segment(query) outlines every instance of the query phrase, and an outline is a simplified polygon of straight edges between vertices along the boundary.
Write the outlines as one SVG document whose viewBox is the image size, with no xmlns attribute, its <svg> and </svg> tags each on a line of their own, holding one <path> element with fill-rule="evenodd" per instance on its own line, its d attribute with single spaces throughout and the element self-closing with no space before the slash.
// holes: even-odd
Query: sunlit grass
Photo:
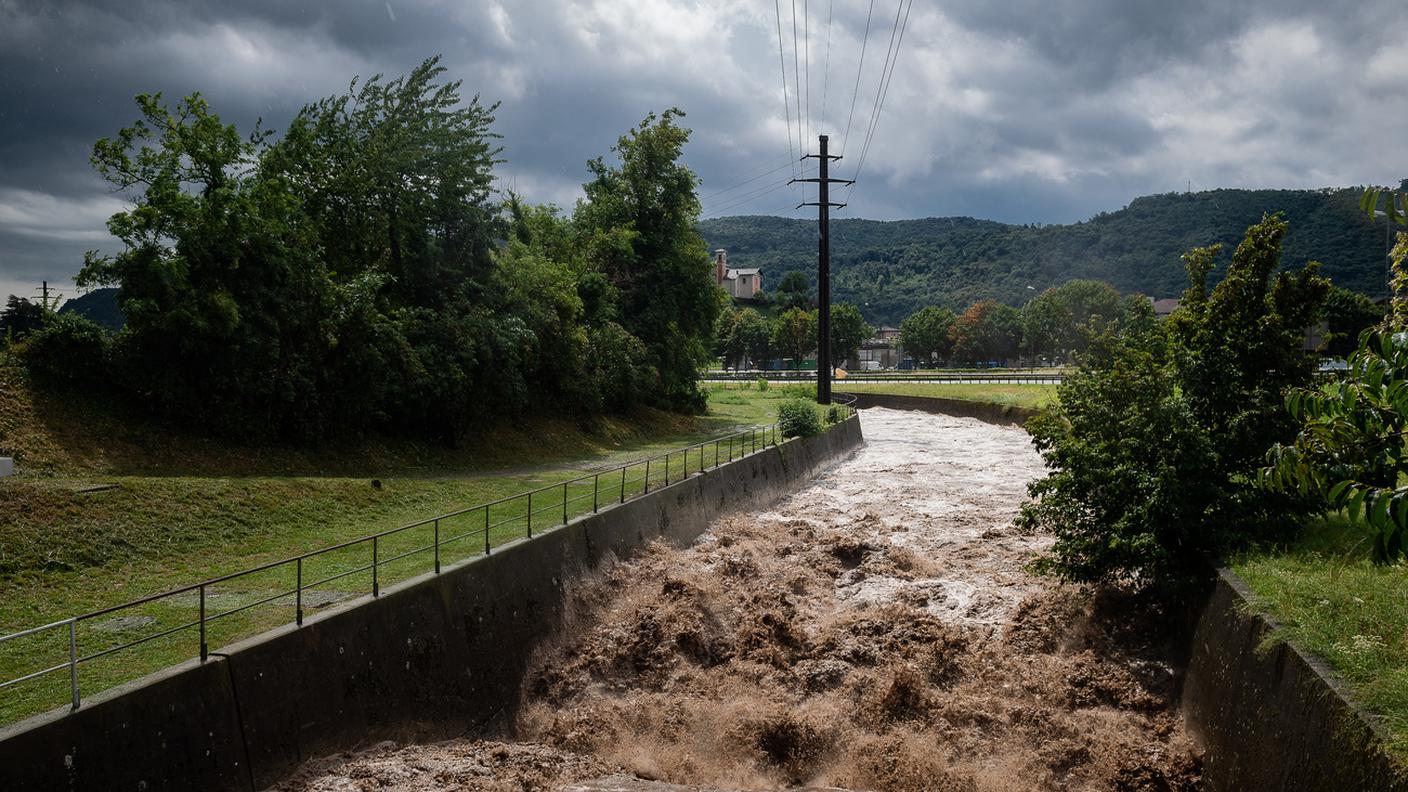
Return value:
<svg viewBox="0 0 1408 792">
<path fill-rule="evenodd" d="M 1028 408 L 1043 409 L 1054 404 L 1056 399 L 1057 386 L 1048 384 L 946 383 L 896 383 L 839 382 L 834 386 L 838 390 L 964 400 Z"/>
<path fill-rule="evenodd" d="M 1403 565 L 1377 566 L 1370 562 L 1368 536 L 1362 525 L 1351 525 L 1342 516 L 1316 522 L 1289 546 L 1246 554 L 1233 562 L 1232 569 L 1247 582 L 1258 598 L 1260 605 L 1281 625 L 1274 638 L 1287 640 L 1325 660 L 1347 682 L 1357 703 L 1381 717 L 1392 735 L 1388 750 L 1401 761 L 1408 762 L 1408 568 Z"/>
</svg>

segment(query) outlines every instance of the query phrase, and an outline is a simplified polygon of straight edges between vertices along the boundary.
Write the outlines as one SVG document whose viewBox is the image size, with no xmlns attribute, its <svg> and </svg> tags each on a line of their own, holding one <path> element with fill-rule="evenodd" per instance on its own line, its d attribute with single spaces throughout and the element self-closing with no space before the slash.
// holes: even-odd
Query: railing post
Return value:
<svg viewBox="0 0 1408 792">
<path fill-rule="evenodd" d="M 625 498 L 626 478 L 626 466 L 621 467 L 621 486 L 620 503 L 624 503 Z"/>
<path fill-rule="evenodd" d="M 440 551 L 440 545 L 439 518 L 434 519 L 434 570 L 437 575 L 441 572 Z"/>
<path fill-rule="evenodd" d="M 484 548 L 486 557 L 491 553 L 490 530 L 490 507 L 487 503 L 484 507 Z"/>
<path fill-rule="evenodd" d="M 69 624 L 69 663 L 72 709 L 77 710 L 80 705 L 80 694 L 77 675 L 77 658 L 76 619 L 70 619 Z"/>
<path fill-rule="evenodd" d="M 372 538 L 372 563 L 371 567 L 372 577 L 372 592 L 374 597 L 379 597 L 378 559 L 378 537 L 374 535 Z"/>
<path fill-rule="evenodd" d="M 526 497 L 527 497 L 527 537 L 532 538 L 532 516 L 533 510 L 532 497 L 533 493 L 529 492 Z"/>
<path fill-rule="evenodd" d="M 594 474 L 594 487 L 593 510 L 593 514 L 599 511 L 599 500 L 600 472 Z"/>
<path fill-rule="evenodd" d="M 205 619 L 206 611 L 206 589 L 205 584 L 201 583 L 198 588 L 199 594 L 199 637 L 200 661 L 203 663 L 207 660 L 208 654 Z"/>
<path fill-rule="evenodd" d="M 646 459 L 646 465 L 644 483 L 644 490 L 643 494 L 648 494 L 649 490 L 650 476 L 650 459 Z"/>
<path fill-rule="evenodd" d="M 299 557 L 296 561 L 296 625 L 301 626 L 303 622 L 302 595 L 302 584 L 303 558 Z"/>
<path fill-rule="evenodd" d="M 665 464 L 666 468 L 665 473 L 665 484 L 667 487 L 670 483 L 670 455 L 668 451 L 665 457 Z"/>
<path fill-rule="evenodd" d="M 714 467 L 718 467 L 719 463 L 719 447 L 720 441 L 716 438 L 715 444 Z"/>
<path fill-rule="evenodd" d="M 568 482 L 563 482 L 563 525 L 565 526 L 568 522 Z"/>
</svg>

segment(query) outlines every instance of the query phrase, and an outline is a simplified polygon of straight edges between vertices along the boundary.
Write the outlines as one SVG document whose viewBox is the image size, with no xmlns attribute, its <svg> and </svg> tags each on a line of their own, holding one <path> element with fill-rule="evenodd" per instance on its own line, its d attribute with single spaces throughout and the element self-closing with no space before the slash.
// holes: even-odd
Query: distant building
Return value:
<svg viewBox="0 0 1408 792">
<path fill-rule="evenodd" d="M 1177 298 L 1164 298 L 1152 300 L 1152 304 L 1156 316 L 1161 317 L 1166 317 L 1172 314 L 1180 306 L 1180 300 Z"/>
<path fill-rule="evenodd" d="M 875 338 L 882 340 L 893 340 L 898 338 L 901 332 L 899 328 L 888 326 L 882 326 L 875 331 Z"/>
<path fill-rule="evenodd" d="M 750 300 L 755 298 L 762 289 L 760 268 L 729 268 L 727 262 L 727 253 L 725 249 L 717 249 L 715 253 L 715 282 L 736 299 Z"/>
</svg>

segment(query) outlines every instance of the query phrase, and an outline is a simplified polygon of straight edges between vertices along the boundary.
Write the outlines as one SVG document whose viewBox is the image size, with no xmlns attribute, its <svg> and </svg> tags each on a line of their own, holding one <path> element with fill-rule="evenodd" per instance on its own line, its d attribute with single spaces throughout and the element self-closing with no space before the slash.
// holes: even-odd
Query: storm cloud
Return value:
<svg viewBox="0 0 1408 792">
<path fill-rule="evenodd" d="M 436 53 L 466 94 L 500 103 L 495 129 L 504 136 L 500 188 L 570 206 L 586 176 L 585 164 L 650 111 L 679 106 L 696 132 L 685 156 L 701 177 L 706 214 L 792 214 L 801 194 L 787 185 L 803 137 L 828 132 L 846 156 L 839 175 L 855 173 L 897 16 L 897 0 L 428 0 L 26 2 L 0 0 L 0 293 L 29 294 L 42 278 L 65 284 L 88 249 L 114 249 L 103 220 L 123 204 L 87 165 L 92 143 L 135 119 L 134 94 L 159 91 L 171 100 L 199 90 L 225 119 L 248 131 L 258 120 L 278 130 L 305 103 L 346 88 L 353 76 L 400 75 Z M 963 214 L 1014 222 L 1068 222 L 1118 208 L 1140 194 L 1219 187 L 1312 187 L 1394 182 L 1408 174 L 1408 150 L 1398 144 L 1408 115 L 1408 76 L 1394 28 L 1400 4 L 1386 0 L 1337 5 L 1298 0 L 1009 2 L 915 0 L 887 96 L 846 214 L 879 219 Z M 776 18 L 780 13 L 789 106 L 784 110 Z M 793 71 L 793 7 L 800 69 Z M 857 69 L 868 17 L 864 70 Z"/>
</svg>

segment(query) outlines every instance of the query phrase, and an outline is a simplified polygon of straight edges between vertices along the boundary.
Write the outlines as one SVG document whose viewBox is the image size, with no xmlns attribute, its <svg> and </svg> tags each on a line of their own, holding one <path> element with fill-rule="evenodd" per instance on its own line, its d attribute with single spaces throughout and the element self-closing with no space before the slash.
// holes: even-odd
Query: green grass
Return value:
<svg viewBox="0 0 1408 792">
<path fill-rule="evenodd" d="M 1316 522 L 1289 546 L 1249 553 L 1235 560 L 1231 568 L 1246 581 L 1258 598 L 1258 604 L 1281 625 L 1274 638 L 1287 641 L 1324 659 L 1349 686 L 1357 703 L 1381 717 L 1390 732 L 1389 752 L 1401 762 L 1408 763 L 1408 569 L 1402 565 L 1376 566 L 1369 561 L 1367 536 L 1363 527 L 1349 524 L 1342 516 Z"/>
<path fill-rule="evenodd" d="M 105 444 L 101 429 L 110 416 L 101 405 L 77 405 L 100 429 L 79 438 L 45 425 L 11 424 L 0 436 L 0 453 L 38 449 L 23 475 L 0 482 L 0 634 L 36 626 L 332 545 L 444 513 L 520 493 L 774 421 L 777 403 L 807 389 L 799 385 L 762 390 L 751 384 L 711 387 L 708 415 L 690 418 L 648 411 L 583 427 L 563 420 L 543 420 L 495 429 L 479 448 L 431 450 L 423 456 L 404 443 L 314 451 L 295 449 L 246 449 L 193 439 L 160 426 L 151 429 L 200 475 L 174 475 L 172 459 L 149 460 L 136 428 L 113 426 Z M 79 624 L 79 651 L 84 656 L 191 622 L 199 613 L 199 597 L 191 593 Z M 186 659 L 198 653 L 197 631 L 187 628 L 142 646 L 85 662 L 80 667 L 84 696 Z M 434 535 L 431 524 L 378 540 L 379 584 L 385 586 L 431 570 Z M 293 589 L 297 569 L 290 565 L 213 586 L 207 593 L 207 617 L 237 609 Z M 0 645 L 0 679 L 7 679 L 67 660 L 67 631 L 61 630 Z M 292 595 L 219 618 L 206 638 L 212 649 L 294 618 Z M 62 672 L 0 692 L 0 724 L 57 706 L 67 701 L 67 674 Z M 441 541 L 464 535 L 442 549 L 442 564 L 483 553 L 483 511 L 476 511 L 441 523 Z M 362 544 L 305 562 L 304 584 L 367 566 L 371 545 Z M 620 473 L 568 486 L 569 515 L 622 496 Z M 494 545 L 527 533 L 527 503 L 521 499 L 494 507 L 489 514 Z M 359 571 L 321 585 L 322 598 L 305 613 L 371 591 L 371 573 Z M 714 463 L 713 447 L 649 468 L 651 488 Z M 562 522 L 562 492 L 556 488 L 533 498 L 535 527 Z M 624 486 L 627 497 L 644 490 L 646 469 L 630 468 Z M 21 387 L 0 395 L 33 414 L 34 395 Z M 103 491 L 79 491 L 96 484 L 117 486 Z M 96 449 L 95 458 L 70 462 Z M 333 471 L 312 476 L 309 467 Z"/>
<path fill-rule="evenodd" d="M 1057 386 L 1044 384 L 1001 384 L 979 383 L 970 384 L 926 383 L 894 383 L 838 382 L 835 386 L 838 390 L 952 399 L 992 403 L 1007 406 L 1043 409 L 1055 403 Z"/>
</svg>

